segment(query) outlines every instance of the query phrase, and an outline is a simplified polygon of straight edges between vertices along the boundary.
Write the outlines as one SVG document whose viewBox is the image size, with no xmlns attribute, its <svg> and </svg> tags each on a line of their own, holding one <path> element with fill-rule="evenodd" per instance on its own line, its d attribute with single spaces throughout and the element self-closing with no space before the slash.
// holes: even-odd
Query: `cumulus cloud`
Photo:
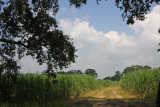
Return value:
<svg viewBox="0 0 160 107">
<path fill-rule="evenodd" d="M 89 21 L 85 21 L 77 18 L 73 21 L 68 19 L 62 19 L 58 22 L 60 22 L 60 26 L 64 33 L 70 35 L 74 40 L 75 45 L 78 50 L 78 56 L 81 57 L 77 59 L 77 64 L 74 64 L 74 68 L 77 69 L 86 70 L 84 69 L 91 68 L 96 69 L 97 72 L 101 78 L 108 75 L 113 75 L 116 70 L 121 70 L 122 72 L 124 68 L 128 66 L 137 64 L 140 65 L 148 65 L 154 67 L 160 65 L 159 58 L 160 60 L 160 55 L 157 51 L 158 47 L 158 43 L 160 42 L 160 36 L 158 33 L 158 28 L 160 28 L 160 14 L 158 13 L 160 9 L 160 6 L 156 6 L 151 13 L 147 15 L 147 19 L 144 21 L 136 21 L 134 25 L 128 27 L 135 31 L 135 34 L 131 35 L 127 35 L 123 31 L 120 35 L 118 32 L 114 31 L 109 31 L 108 33 L 104 33 L 101 31 L 97 31 L 94 27 L 90 25 Z M 73 67 L 70 68 L 73 69 Z"/>
<path fill-rule="evenodd" d="M 157 31 L 160 26 L 159 21 L 160 23 L 160 17 L 159 19 L 160 15 L 159 12 L 160 6 L 155 6 L 157 7 L 153 7 L 153 11 L 149 14 L 146 15 L 147 20 L 143 21 L 135 21 L 137 22 L 133 25 L 129 27 L 131 28 L 137 33 L 141 33 L 147 36 L 148 36 L 148 33 L 157 34 L 158 32 Z M 151 35 L 150 37 L 152 37 Z"/>
<path fill-rule="evenodd" d="M 67 19 L 63 19 L 59 20 L 59 25 L 62 30 L 63 30 L 64 34 L 70 35 L 72 39 L 73 38 L 75 46 L 78 50 L 76 54 L 78 54 L 78 58 L 76 59 L 76 63 L 72 64 L 70 68 L 68 68 L 68 70 L 75 69 L 79 69 L 83 71 L 83 73 L 86 69 L 91 68 L 95 69 L 99 76 L 99 78 L 104 78 L 105 76 L 109 76 L 114 75 L 115 71 L 117 71 L 118 70 L 122 72 L 125 67 L 133 65 L 148 65 L 153 67 L 157 67 L 160 66 L 160 53 L 157 52 L 158 48 L 159 48 L 158 44 L 160 41 L 160 34 L 158 34 L 158 28 L 160 28 L 160 13 L 159 15 L 160 6 L 156 6 L 151 13 L 147 15 L 147 19 L 144 21 L 136 21 L 134 25 L 128 27 L 135 31 L 135 33 L 131 35 L 128 35 L 124 32 L 119 33 L 116 31 L 110 31 L 106 33 L 102 32 L 103 31 L 98 31 L 92 26 L 91 26 L 89 21 L 88 20 L 87 22 L 88 18 L 83 18 L 81 19 L 77 18 L 74 20 Z M 34 61 L 29 57 L 25 57 L 21 62 L 22 67 L 21 72 L 34 72 L 38 71 L 39 72 L 43 71 L 44 68 L 45 70 L 45 65 L 41 66 L 40 66 Z M 65 7 L 62 11 L 66 11 Z"/>
</svg>

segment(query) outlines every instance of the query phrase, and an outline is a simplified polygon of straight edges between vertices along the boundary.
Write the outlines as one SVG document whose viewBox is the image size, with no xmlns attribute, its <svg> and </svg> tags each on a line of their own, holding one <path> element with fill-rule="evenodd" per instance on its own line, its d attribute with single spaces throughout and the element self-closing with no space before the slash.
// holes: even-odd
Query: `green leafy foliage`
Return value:
<svg viewBox="0 0 160 107">
<path fill-rule="evenodd" d="M 89 75 L 94 77 L 95 78 L 99 77 L 98 76 L 98 75 L 94 69 L 87 69 L 85 72 L 86 75 Z"/>
<path fill-rule="evenodd" d="M 120 71 L 116 71 L 114 76 L 108 76 L 103 79 L 104 80 L 118 81 L 120 80 L 122 76 L 127 74 L 128 73 L 136 71 L 146 70 L 150 70 L 153 69 L 149 66 L 145 65 L 146 66 L 137 65 L 133 65 L 129 67 L 126 67 L 122 73 Z"/>
<path fill-rule="evenodd" d="M 67 74 L 82 74 L 84 73 L 80 70 L 71 70 L 67 72 L 65 73 Z"/>
<path fill-rule="evenodd" d="M 16 81 L 17 77 L 16 75 L 18 74 L 17 69 L 19 69 L 19 67 L 15 65 L 17 64 L 15 63 L 10 63 L 9 61 L 6 63 L 2 63 L 1 61 L 0 68 L 0 101 L 9 101 L 12 97 L 12 93 L 14 92 L 14 88 L 13 88 Z M 14 69 L 10 68 L 13 70 L 10 70 L 9 66 L 10 67 L 14 67 Z M 8 65 L 9 67 L 7 67 Z"/>
<path fill-rule="evenodd" d="M 69 75 L 65 74 L 65 75 L 58 74 L 57 77 L 57 81 L 59 82 L 54 83 L 54 78 L 50 78 L 46 75 L 30 74 L 20 74 L 22 75 L 18 75 L 16 82 L 12 88 L 13 89 L 11 93 L 7 93 L 10 95 L 12 95 L 12 100 L 15 102 L 38 102 L 53 101 L 59 99 L 65 99 L 77 96 L 81 94 L 83 94 L 89 91 L 101 88 L 102 87 L 107 86 L 111 84 L 111 81 L 97 80 L 91 76 L 81 75 Z M 8 81 L 9 84 L 13 84 L 13 81 Z M 7 78 L 2 78 L 5 80 L 7 80 Z M 2 103 L 2 100 L 0 100 L 0 103 Z"/>
<path fill-rule="evenodd" d="M 160 1 L 158 0 L 115 0 L 115 1 L 117 8 L 118 8 L 123 11 L 122 16 L 123 19 L 127 18 L 127 24 L 133 24 L 135 21 L 135 19 L 140 20 L 142 21 L 146 19 L 145 14 L 146 16 L 147 12 L 149 12 L 153 3 L 159 4 Z"/>
<path fill-rule="evenodd" d="M 4 101 L 10 101 L 13 96 L 15 82 L 17 81 L 15 81 L 16 79 L 15 75 L 13 78 L 13 75 L 9 75 L 5 74 L 6 75 L 1 75 L 0 78 L 0 101 L 6 102 Z"/>
<path fill-rule="evenodd" d="M 71 38 L 67 35 L 64 35 L 63 32 L 57 29 L 57 22 L 54 15 L 56 15 L 59 9 L 59 5 L 58 0 L 30 0 L 32 1 L 24 0 L 0 0 L 0 9 L 4 10 L 0 12 L 0 40 L 1 44 L 0 45 L 0 58 L 6 62 L 10 59 L 10 62 L 16 62 L 14 57 L 17 53 L 20 60 L 24 55 L 29 55 L 36 59 L 39 64 L 47 63 L 48 67 L 47 70 L 51 70 L 51 69 L 59 67 L 60 68 L 67 67 L 70 63 L 75 62 L 75 56 L 76 58 L 75 51 L 76 51 Z M 123 11 L 122 16 L 123 19 L 127 18 L 127 24 L 133 24 L 135 19 L 141 20 L 145 20 L 145 15 L 150 9 L 153 3 L 159 4 L 159 0 L 115 0 L 115 5 Z M 83 5 L 87 4 L 87 0 L 69 0 L 70 5 L 74 5 L 77 9 Z M 98 4 L 102 0 L 96 0 Z"/>
<path fill-rule="evenodd" d="M 158 86 L 160 78 L 159 79 L 160 75 L 160 69 L 152 69 L 154 70 L 148 69 L 144 69 L 146 70 L 137 71 L 128 73 L 124 76 L 122 77 L 120 83 L 121 81 L 121 87 L 126 90 L 141 97 L 142 98 L 156 98 L 156 97 L 158 90 Z"/>
<path fill-rule="evenodd" d="M 116 5 L 118 9 L 119 8 L 122 12 L 123 10 L 122 15 L 123 20 L 127 19 L 127 24 L 134 24 L 135 20 L 139 20 L 144 21 L 146 19 L 145 15 L 150 11 L 152 4 L 159 4 L 160 2 L 159 0 L 115 0 L 115 7 Z M 87 4 L 87 0 L 70 0 L 71 5 L 75 4 L 74 5 L 79 8 L 80 7 L 84 4 Z M 101 0 L 96 0 L 97 2 L 98 5 L 100 1 L 101 3 Z M 108 0 L 104 0 L 106 1 Z"/>
<path fill-rule="evenodd" d="M 65 74 L 67 73 L 63 71 L 59 71 L 59 72 L 56 73 L 58 74 Z"/>
<path fill-rule="evenodd" d="M 87 3 L 87 0 L 69 0 L 70 4 L 71 5 L 75 5 L 77 7 L 75 8 L 80 8 L 82 5 Z"/>
<path fill-rule="evenodd" d="M 104 80 L 119 81 L 122 75 L 120 71 L 116 71 L 114 76 L 108 76 L 103 79 Z"/>
<path fill-rule="evenodd" d="M 144 69 L 151 69 L 151 67 L 146 65 L 146 66 L 137 65 L 133 65 L 129 67 L 126 67 L 122 73 L 124 75 L 130 72 L 136 71 L 140 71 Z"/>
<path fill-rule="evenodd" d="M 8 72 L 9 72 L 16 67 L 17 63 L 15 59 L 17 55 L 19 60 L 20 59 L 26 55 L 32 56 L 35 59 L 37 59 L 37 61 L 40 65 L 44 63 L 48 64 L 47 70 L 49 71 L 53 69 L 67 67 L 70 63 L 75 62 L 75 58 L 76 56 L 75 54 L 76 50 L 73 44 L 72 40 L 68 35 L 64 35 L 62 31 L 57 29 L 57 22 L 54 16 L 58 11 L 59 7 L 58 2 L 58 0 L 30 0 L 32 1 L 24 0 L 9 0 L 8 2 L 6 1 L 0 1 L 0 5 L 3 10 L 4 11 L 0 11 L 0 45 L 0 59 L 6 63 L 10 62 L 16 66 L 7 66 Z M 5 6 L 2 5 L 5 4 Z M 19 70 L 18 68 L 17 71 Z"/>
</svg>

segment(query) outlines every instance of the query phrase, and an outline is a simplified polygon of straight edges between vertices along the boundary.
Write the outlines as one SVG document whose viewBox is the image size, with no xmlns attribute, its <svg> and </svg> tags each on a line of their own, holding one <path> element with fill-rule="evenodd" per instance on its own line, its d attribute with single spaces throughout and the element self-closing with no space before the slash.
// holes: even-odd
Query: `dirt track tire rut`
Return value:
<svg viewBox="0 0 160 107">
<path fill-rule="evenodd" d="M 77 97 L 79 98 L 73 99 L 75 100 L 71 103 L 70 104 L 71 107 L 155 107 L 154 103 L 153 102 L 140 100 L 135 96 L 132 95 L 128 93 L 123 91 L 120 87 L 120 86 L 116 85 L 118 86 L 111 86 L 103 88 L 99 90 L 93 91 L 84 95 Z"/>
</svg>

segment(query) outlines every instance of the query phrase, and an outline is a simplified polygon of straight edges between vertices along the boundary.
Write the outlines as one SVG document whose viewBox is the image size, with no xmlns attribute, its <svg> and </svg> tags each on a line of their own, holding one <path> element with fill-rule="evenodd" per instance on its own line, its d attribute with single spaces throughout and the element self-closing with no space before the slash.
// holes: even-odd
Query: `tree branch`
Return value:
<svg viewBox="0 0 160 107">
<path fill-rule="evenodd" d="M 20 41 L 16 41 L 7 39 L 0 39 L 0 42 L 2 42 L 14 44 L 21 45 L 27 48 L 27 46 Z"/>
</svg>

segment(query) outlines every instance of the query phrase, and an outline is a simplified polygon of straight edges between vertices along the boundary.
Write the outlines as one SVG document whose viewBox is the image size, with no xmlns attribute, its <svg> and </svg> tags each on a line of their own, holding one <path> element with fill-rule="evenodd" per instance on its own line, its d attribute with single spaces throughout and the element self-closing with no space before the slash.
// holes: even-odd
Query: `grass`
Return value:
<svg viewBox="0 0 160 107">
<path fill-rule="evenodd" d="M 129 73 L 122 77 L 120 83 L 121 81 L 121 87 L 126 90 L 134 94 L 139 96 L 140 98 L 145 99 L 156 99 L 156 97 L 158 89 L 158 84 L 160 80 L 160 69 L 155 69 L 151 70 L 147 69 L 149 70 L 136 71 Z"/>
<path fill-rule="evenodd" d="M 24 107 L 35 106 L 42 106 L 45 104 L 49 105 L 48 106 L 52 105 L 51 106 L 55 105 L 54 101 L 65 99 L 69 99 L 75 97 L 93 90 L 100 89 L 101 87 L 105 87 L 113 83 L 110 81 L 102 80 L 98 80 L 92 77 L 93 76 L 80 75 L 72 74 L 74 75 L 68 74 L 70 75 L 62 75 L 58 74 L 57 77 L 57 81 L 59 82 L 54 83 L 54 79 L 52 78 L 47 77 L 46 75 L 30 74 L 26 74 L 24 75 L 18 75 L 17 80 L 13 87 L 11 87 L 15 90 L 13 91 L 11 100 L 7 102 L 0 102 L 0 103 L 2 107 L 10 107 L 11 105 L 14 106 L 15 104 L 15 107 L 23 105 Z M 63 107 L 61 104 L 59 104 L 55 106 L 58 107 L 56 106 L 60 105 Z"/>
</svg>

